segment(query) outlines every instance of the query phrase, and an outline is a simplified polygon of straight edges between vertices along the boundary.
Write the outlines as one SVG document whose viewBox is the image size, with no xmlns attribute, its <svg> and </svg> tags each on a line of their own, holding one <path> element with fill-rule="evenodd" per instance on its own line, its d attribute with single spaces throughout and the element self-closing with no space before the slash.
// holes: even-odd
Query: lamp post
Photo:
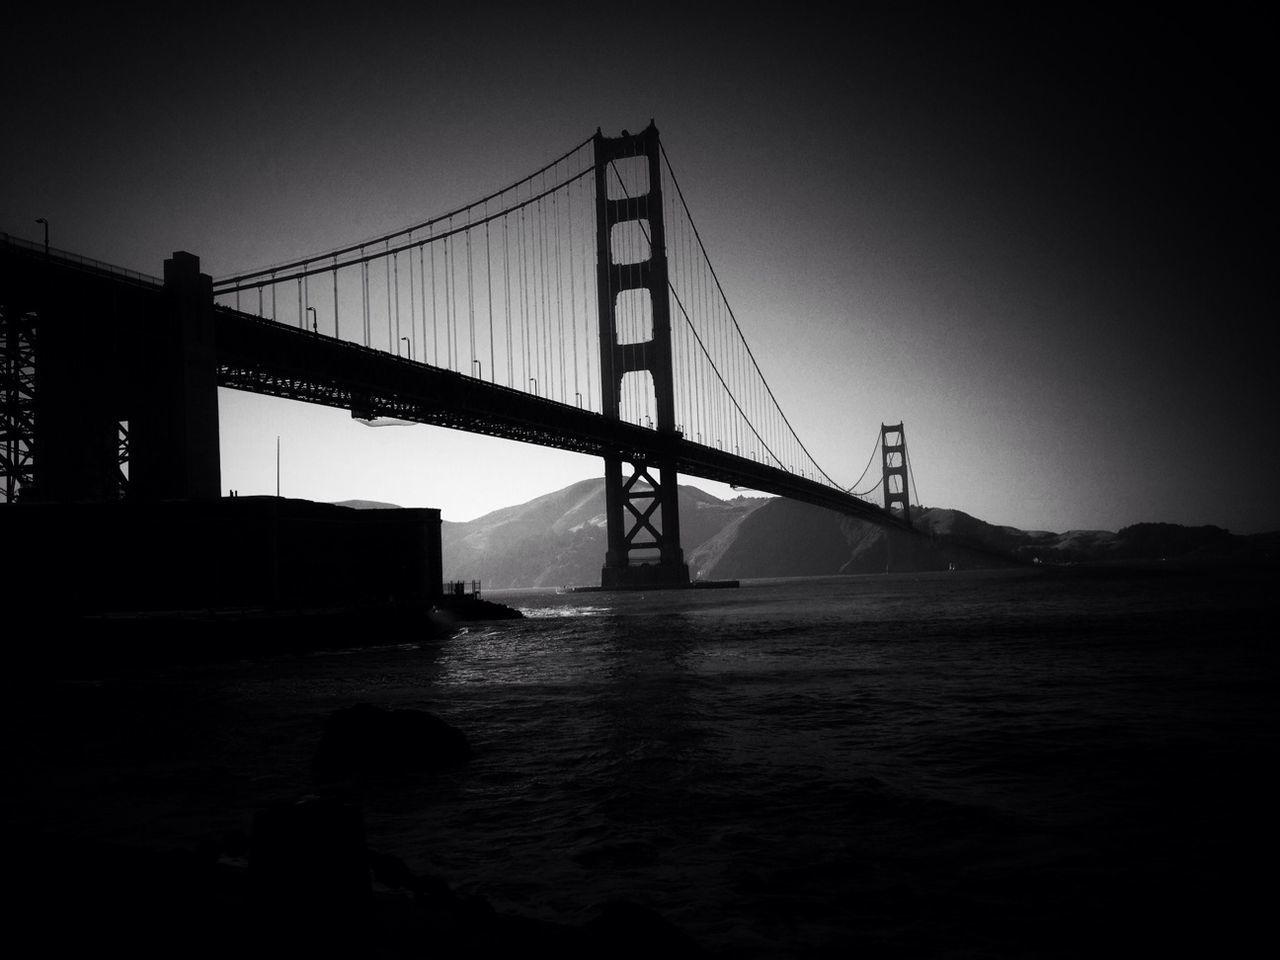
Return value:
<svg viewBox="0 0 1280 960">
<path fill-rule="evenodd" d="M 49 251 L 49 225 L 47 219 L 43 218 L 38 218 L 34 221 L 39 224 L 43 225 L 44 239 L 44 252 L 47 258 Z"/>
<path fill-rule="evenodd" d="M 473 359 L 473 365 L 477 366 L 479 371 L 477 375 L 479 379 L 483 380 L 483 366 L 481 360 L 477 359 Z"/>
<path fill-rule="evenodd" d="M 413 356 L 413 346 L 412 342 L 409 337 L 401 337 L 400 340 L 407 344 L 408 350 L 408 357 L 412 362 Z"/>
<path fill-rule="evenodd" d="M 533 391 L 535 395 L 538 395 L 538 384 L 536 378 L 529 378 L 529 382 L 533 384 Z"/>
<path fill-rule="evenodd" d="M 309 306 L 305 307 L 306 312 L 311 314 L 312 320 L 312 326 L 313 332 L 318 332 L 317 319 L 317 312 L 315 307 Z"/>
</svg>

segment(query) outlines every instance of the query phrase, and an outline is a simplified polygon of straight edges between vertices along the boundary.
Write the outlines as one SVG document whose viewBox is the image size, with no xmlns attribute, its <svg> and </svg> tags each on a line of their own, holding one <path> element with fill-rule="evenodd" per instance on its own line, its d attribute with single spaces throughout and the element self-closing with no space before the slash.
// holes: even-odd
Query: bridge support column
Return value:
<svg viewBox="0 0 1280 960">
<path fill-rule="evenodd" d="M 679 435 L 675 429 L 671 333 L 661 185 L 661 171 L 658 132 L 652 121 L 642 133 L 606 139 L 598 130 L 594 140 L 597 228 L 597 285 L 599 293 L 600 356 L 603 416 L 620 419 L 623 379 L 627 373 L 644 372 L 651 378 L 655 402 L 657 431 L 675 440 Z M 672 457 L 650 458 L 621 449 L 605 457 L 606 514 L 609 544 L 600 582 L 607 588 L 639 588 L 688 585 L 689 576 L 680 541 L 677 475 Z M 647 297 L 651 328 L 647 340 L 620 343 L 617 313 L 618 297 L 631 290 Z M 613 161 L 634 157 L 645 159 L 648 192 L 609 197 Z M 613 257 L 613 227 L 634 222 L 648 241 L 649 259 L 618 264 Z M 632 465 L 630 478 L 624 478 L 623 463 Z"/>
<path fill-rule="evenodd" d="M 35 434 L 34 417 L 35 393 L 35 324 L 33 315 L 27 314 L 7 303 L 0 303 L 0 488 L 4 503 L 14 503 L 19 496 L 30 497 L 33 491 Z"/>
<path fill-rule="evenodd" d="M 911 526 L 908 491 L 908 474 L 904 425 L 900 423 L 896 425 L 881 424 L 882 474 L 884 505 L 885 512 L 894 513 L 894 506 L 899 508 L 898 514 L 907 525 Z"/>
<path fill-rule="evenodd" d="M 163 307 L 148 323 L 140 353 L 143 365 L 134 395 L 129 434 L 130 466 L 130 496 L 145 500 L 180 499 L 216 499 L 221 495 L 217 384 L 217 363 L 211 278 L 199 271 L 199 258 L 189 253 L 177 252 L 165 262 Z"/>
<path fill-rule="evenodd" d="M 21 280 L 5 290 L 7 302 L 0 306 L 4 403 L 0 426 L 4 439 L 5 498 L 26 501 L 96 501 L 117 499 L 121 494 L 118 465 L 118 419 L 121 414 L 120 383 L 129 379 L 116 368 L 118 330 L 109 305 L 103 305 L 72 285 L 58 283 L 47 257 L 22 263 Z"/>
</svg>

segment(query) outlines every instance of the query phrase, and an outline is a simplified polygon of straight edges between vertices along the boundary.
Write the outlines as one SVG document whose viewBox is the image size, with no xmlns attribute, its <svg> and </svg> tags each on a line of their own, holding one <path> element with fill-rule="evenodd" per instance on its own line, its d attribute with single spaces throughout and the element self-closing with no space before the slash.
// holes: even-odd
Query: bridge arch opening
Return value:
<svg viewBox="0 0 1280 960">
<path fill-rule="evenodd" d="M 617 343 L 621 345 L 649 343 L 653 338 L 653 306 L 650 292 L 644 288 L 636 288 L 620 292 L 616 299 L 615 316 Z"/>
<path fill-rule="evenodd" d="M 620 419 L 649 428 L 655 428 L 657 407 L 656 392 L 652 375 L 646 370 L 639 370 L 626 373 L 623 377 L 620 394 Z"/>
<path fill-rule="evenodd" d="M 613 158 L 608 164 L 605 173 L 607 199 L 622 199 L 641 196 L 650 193 L 649 158 L 642 153 L 634 156 Z"/>
<path fill-rule="evenodd" d="M 613 225 L 610 232 L 611 257 L 614 264 L 625 266 L 643 263 L 651 258 L 651 229 L 647 219 L 624 220 Z"/>
</svg>

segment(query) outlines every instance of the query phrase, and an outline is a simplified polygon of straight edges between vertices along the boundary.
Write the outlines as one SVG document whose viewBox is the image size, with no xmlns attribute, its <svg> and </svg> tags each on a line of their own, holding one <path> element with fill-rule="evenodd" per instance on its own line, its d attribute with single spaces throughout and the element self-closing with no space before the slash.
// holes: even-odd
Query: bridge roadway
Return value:
<svg viewBox="0 0 1280 960">
<path fill-rule="evenodd" d="M 215 310 L 219 384 L 226 387 L 345 409 L 362 418 L 387 417 L 462 430 L 598 456 L 616 455 L 628 461 L 656 462 L 659 457 L 671 456 L 680 474 L 728 483 L 825 507 L 856 518 L 893 526 L 904 526 L 897 517 L 850 494 L 745 457 L 555 401 L 420 362 L 219 306 Z"/>
</svg>

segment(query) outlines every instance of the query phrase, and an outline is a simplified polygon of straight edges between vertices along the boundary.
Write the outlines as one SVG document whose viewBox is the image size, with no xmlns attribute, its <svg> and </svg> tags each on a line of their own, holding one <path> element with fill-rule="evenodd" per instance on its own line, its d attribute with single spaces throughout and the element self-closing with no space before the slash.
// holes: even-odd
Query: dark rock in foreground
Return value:
<svg viewBox="0 0 1280 960">
<path fill-rule="evenodd" d="M 631 902 L 612 902 L 598 907 L 594 919 L 580 926 L 535 919 L 501 911 L 482 897 L 457 894 L 440 878 L 418 876 L 395 857 L 354 846 L 362 832 L 359 809 L 312 799 L 263 811 L 256 821 L 248 868 L 235 853 L 216 845 L 196 851 L 156 851 L 56 836 L 27 835 L 10 842 L 9 863 L 24 883 L 10 895 L 9 938 L 51 956 L 85 956 L 109 952 L 137 958 L 375 957 L 393 960 L 552 955 L 560 960 L 595 960 L 600 957 L 687 960 L 709 956 L 703 947 L 655 911 Z M 307 838 L 319 841 L 315 849 L 307 848 Z"/>
<path fill-rule="evenodd" d="M 258 811 L 254 818 L 249 861 L 250 920 L 266 937 L 265 946 L 279 947 L 282 953 L 292 947 L 309 953 L 326 944 L 357 943 L 369 920 L 372 890 L 362 811 L 357 806 L 319 797 L 307 797 L 297 802 L 277 804 Z M 292 934 L 282 943 L 278 934 L 284 930 Z"/>
<path fill-rule="evenodd" d="M 471 758 L 471 748 L 464 734 L 440 718 L 424 711 L 412 710 L 388 710 L 364 703 L 333 712 L 327 720 L 314 764 L 317 777 L 322 781 L 353 776 L 382 776 L 439 770 L 465 763 Z"/>
<path fill-rule="evenodd" d="M 433 622 L 438 626 L 449 627 L 458 622 L 492 620 L 523 619 L 524 615 L 517 609 L 474 596 L 466 595 L 447 595 L 437 602 L 432 611 Z"/>
</svg>

